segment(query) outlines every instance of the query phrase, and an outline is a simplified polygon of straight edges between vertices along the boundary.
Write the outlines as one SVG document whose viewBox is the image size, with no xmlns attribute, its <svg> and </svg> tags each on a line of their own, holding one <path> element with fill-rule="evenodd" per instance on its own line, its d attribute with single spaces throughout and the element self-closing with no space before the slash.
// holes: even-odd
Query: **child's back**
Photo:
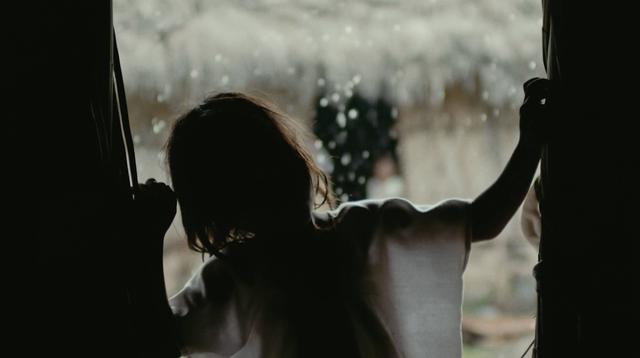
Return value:
<svg viewBox="0 0 640 358">
<path fill-rule="evenodd" d="M 229 258 L 209 260 L 180 293 L 171 299 L 185 352 L 209 352 L 225 356 L 250 357 L 459 357 L 461 353 L 460 322 L 461 318 L 462 278 L 470 240 L 467 219 L 468 203 L 460 200 L 450 200 L 430 208 L 416 207 L 401 198 L 347 203 L 330 213 L 316 215 L 316 224 L 327 226 L 334 222 L 333 228 L 317 232 L 314 238 L 303 237 L 242 244 L 229 251 Z"/>
</svg>

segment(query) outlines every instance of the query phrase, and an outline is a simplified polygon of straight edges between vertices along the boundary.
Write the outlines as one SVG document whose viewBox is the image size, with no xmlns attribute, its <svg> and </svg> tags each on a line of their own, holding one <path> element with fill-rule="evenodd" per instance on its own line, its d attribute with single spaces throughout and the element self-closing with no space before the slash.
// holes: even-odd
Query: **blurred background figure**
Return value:
<svg viewBox="0 0 640 358">
<path fill-rule="evenodd" d="M 374 101 L 370 101 L 355 91 L 343 105 L 328 102 L 326 94 L 320 96 L 317 102 L 316 113 L 313 124 L 314 131 L 318 139 L 315 144 L 317 150 L 324 150 L 332 160 L 328 171 L 332 176 L 335 192 L 342 201 L 358 200 L 373 196 L 367 191 L 369 187 L 367 183 L 374 174 L 376 162 L 383 156 L 390 156 L 397 162 L 397 149 L 398 141 L 397 134 L 394 128 L 397 116 L 397 111 L 385 98 L 379 98 Z"/>
<path fill-rule="evenodd" d="M 540 244 L 541 234 L 542 230 L 540 206 L 541 192 L 541 184 L 540 177 L 537 177 L 529 191 L 522 206 L 521 221 L 521 226 L 524 237 L 534 248 L 538 249 Z"/>
<path fill-rule="evenodd" d="M 403 197 L 404 193 L 404 185 L 402 177 L 398 173 L 395 162 L 390 155 L 386 155 L 377 160 L 374 165 L 373 176 L 369 181 L 367 185 L 367 191 L 369 198 Z"/>
</svg>

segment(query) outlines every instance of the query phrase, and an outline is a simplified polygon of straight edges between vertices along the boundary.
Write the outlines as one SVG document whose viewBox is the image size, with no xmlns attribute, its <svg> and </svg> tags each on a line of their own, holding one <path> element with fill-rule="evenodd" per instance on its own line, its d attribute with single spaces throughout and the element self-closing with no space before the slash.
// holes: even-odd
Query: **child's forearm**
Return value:
<svg viewBox="0 0 640 358">
<path fill-rule="evenodd" d="M 527 141 L 520 140 L 504 170 L 494 183 L 472 202 L 472 229 L 473 241 L 480 241 L 494 238 L 500 233 L 515 213 L 527 194 L 536 170 L 541 154 L 541 146 Z"/>
</svg>

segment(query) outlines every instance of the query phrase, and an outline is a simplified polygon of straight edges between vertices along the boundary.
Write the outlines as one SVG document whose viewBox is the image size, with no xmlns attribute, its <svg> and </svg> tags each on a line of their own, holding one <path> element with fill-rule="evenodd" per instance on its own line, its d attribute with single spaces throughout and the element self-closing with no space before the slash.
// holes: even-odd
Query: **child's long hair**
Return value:
<svg viewBox="0 0 640 358">
<path fill-rule="evenodd" d="M 385 328 L 363 298 L 367 283 L 362 280 L 366 266 L 366 249 L 372 228 L 347 222 L 348 227 L 359 227 L 363 232 L 350 231 L 347 236 L 331 230 L 321 230 L 308 236 L 312 208 L 325 204 L 334 205 L 329 179 L 316 163 L 300 141 L 300 133 L 289 119 L 264 101 L 240 93 L 224 93 L 209 98 L 177 120 L 168 142 L 168 160 L 172 183 L 180 205 L 183 223 L 190 247 L 197 251 L 225 258 L 238 274 L 250 266 L 258 269 L 243 278 L 266 288 L 258 300 L 265 307 L 263 320 L 269 330 L 282 317 L 287 321 L 287 348 L 295 357 L 377 357 L 392 358 L 397 356 L 393 343 Z M 227 257 L 221 250 L 231 243 L 249 239 L 254 236 L 259 240 L 264 232 L 268 238 L 268 245 L 243 245 L 244 249 L 235 251 Z M 363 218 L 351 214 L 352 221 L 368 222 Z M 278 342 L 262 342 L 266 347 Z"/>
<path fill-rule="evenodd" d="M 317 208 L 323 204 L 334 205 L 334 199 L 330 187 L 330 180 L 314 160 L 301 141 L 303 133 L 297 125 L 267 102 L 245 94 L 237 93 L 223 93 L 206 98 L 203 103 L 184 114 L 176 122 L 167 144 L 167 157 L 173 187 L 180 205 L 183 223 L 190 248 L 199 252 L 219 256 L 221 250 L 231 242 L 244 240 L 255 235 L 256 226 L 264 227 L 268 224 L 257 222 L 261 216 L 287 219 L 290 225 L 296 225 L 296 217 L 308 217 L 313 205 Z"/>
</svg>

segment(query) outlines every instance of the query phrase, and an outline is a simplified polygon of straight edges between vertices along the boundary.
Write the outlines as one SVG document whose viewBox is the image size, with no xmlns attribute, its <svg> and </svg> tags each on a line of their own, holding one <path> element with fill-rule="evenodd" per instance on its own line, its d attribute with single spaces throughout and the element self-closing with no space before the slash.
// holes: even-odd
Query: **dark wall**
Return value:
<svg viewBox="0 0 640 358">
<path fill-rule="evenodd" d="M 625 27 L 630 23 L 623 19 L 627 10 L 612 4 L 584 2 L 551 1 L 552 33 L 557 46 L 553 74 L 556 91 L 549 103 L 557 114 L 551 124 L 551 139 L 543 166 L 543 235 L 540 254 L 542 261 L 537 270 L 540 275 L 540 299 L 537 348 L 540 357 L 581 357 L 588 356 L 613 357 L 632 356 L 637 347 L 634 341 L 638 329 L 631 328 L 637 316 L 637 301 L 633 299 L 638 287 L 638 279 L 634 271 L 638 234 L 630 230 L 638 216 L 637 199 L 638 137 L 635 122 L 637 115 L 634 96 L 637 91 L 632 84 L 636 65 L 628 61 L 630 48 L 635 46 L 634 32 Z"/>
<path fill-rule="evenodd" d="M 6 68 L 12 75 L 7 121 L 10 125 L 5 176 L 10 179 L 9 217 L 17 233 L 12 240 L 18 247 L 11 252 L 21 269 L 11 272 L 21 284 L 12 288 L 22 308 L 17 323 L 31 343 L 19 346 L 24 356 L 99 356 L 124 357 L 136 355 L 133 322 L 127 292 L 129 283 L 126 233 L 131 201 L 121 136 L 112 108 L 112 25 L 110 1 L 38 1 L 22 4 L 6 12 L 11 21 L 12 47 L 2 55 L 11 61 Z"/>
</svg>

